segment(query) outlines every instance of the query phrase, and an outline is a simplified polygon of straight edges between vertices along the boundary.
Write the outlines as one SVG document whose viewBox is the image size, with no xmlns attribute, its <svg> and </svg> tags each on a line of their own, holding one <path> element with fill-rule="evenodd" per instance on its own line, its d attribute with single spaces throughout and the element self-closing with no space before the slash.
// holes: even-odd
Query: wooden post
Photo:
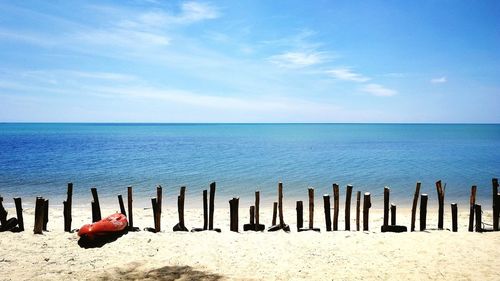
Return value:
<svg viewBox="0 0 500 281">
<path fill-rule="evenodd" d="M 458 213 L 457 209 L 457 205 L 456 203 L 452 203 L 451 205 L 452 221 L 452 230 L 453 232 L 457 232 L 458 228 L 457 221 Z"/>
<path fill-rule="evenodd" d="M 41 197 L 37 197 L 35 203 L 35 215 L 34 230 L 34 234 L 42 234 L 43 229 L 44 211 L 44 206 L 45 202 L 43 198 Z"/>
<path fill-rule="evenodd" d="M 476 232 L 482 232 L 482 220 L 481 205 L 477 204 L 475 204 L 475 208 L 476 224 Z"/>
<path fill-rule="evenodd" d="M 301 201 L 297 201 L 296 203 L 297 221 L 297 231 L 298 231 L 303 228 L 303 202 Z"/>
<path fill-rule="evenodd" d="M 356 208 L 356 231 L 360 231 L 360 209 L 361 195 L 361 191 L 357 191 Z"/>
<path fill-rule="evenodd" d="M 424 231 L 426 228 L 426 221 L 427 209 L 428 195 L 426 194 L 422 194 L 420 200 L 421 200 L 420 207 L 420 231 Z"/>
<path fill-rule="evenodd" d="M 325 221 L 326 227 L 326 231 L 331 231 L 332 224 L 331 220 L 330 203 L 330 197 L 328 194 L 324 194 L 326 195 L 323 195 L 324 203 Z"/>
<path fill-rule="evenodd" d="M 5 226 L 7 222 L 7 216 L 8 212 L 5 209 L 3 205 L 3 197 L 0 196 L 0 225 Z"/>
<path fill-rule="evenodd" d="M 364 193 L 363 212 L 363 231 L 368 231 L 369 229 L 369 209 L 371 206 L 371 201 L 370 194 L 371 193 L 367 192 L 365 193 Z"/>
<path fill-rule="evenodd" d="M 68 182 L 67 187 L 67 197 L 66 201 L 63 201 L 63 206 L 64 226 L 64 231 L 67 232 L 71 232 L 72 216 L 72 202 L 73 184 Z"/>
<path fill-rule="evenodd" d="M 101 213 L 99 201 L 98 197 L 97 190 L 96 188 L 91 188 L 91 192 L 93 197 L 92 206 L 92 221 L 95 222 L 102 220 L 101 219 Z"/>
<path fill-rule="evenodd" d="M 348 231 L 350 230 L 350 213 L 351 199 L 353 186 L 351 185 L 347 185 L 346 191 L 346 195 L 345 214 L 345 230 Z"/>
<path fill-rule="evenodd" d="M 48 200 L 44 200 L 43 211 L 43 231 L 47 231 L 47 226 L 49 219 L 49 200 L 47 199 Z"/>
<path fill-rule="evenodd" d="M 445 193 L 442 187 L 441 182 L 440 180 L 436 182 L 436 186 L 438 198 L 438 229 L 443 229 L 444 223 L 444 197 Z"/>
<path fill-rule="evenodd" d="M 414 231 L 415 229 L 416 212 L 418 200 L 420 189 L 421 183 L 419 182 L 417 182 L 414 196 L 413 200 L 411 216 L 411 231 Z"/>
<path fill-rule="evenodd" d="M 217 183 L 213 182 L 210 185 L 210 192 L 209 211 L 209 230 L 213 230 L 214 216 L 214 204 L 215 200 L 216 184 Z"/>
<path fill-rule="evenodd" d="M 18 222 L 18 225 L 19 231 L 24 231 L 24 224 L 23 215 L 22 210 L 23 212 L 21 198 L 17 197 L 14 199 L 16 209 L 16 213 Z"/>
<path fill-rule="evenodd" d="M 121 214 L 125 215 L 126 216 L 127 216 L 124 205 L 123 199 L 121 194 L 119 195 L 118 196 L 118 200 Z"/>
<path fill-rule="evenodd" d="M 237 197 L 235 198 L 234 198 L 229 201 L 230 207 L 230 230 L 234 232 L 238 232 L 238 214 L 239 202 L 239 198 Z"/>
<path fill-rule="evenodd" d="M 389 210 L 390 192 L 390 188 L 386 186 L 385 188 L 384 186 L 384 201 L 383 220 L 383 225 L 385 228 L 388 224 L 389 220 Z"/>
<path fill-rule="evenodd" d="M 475 185 L 471 187 L 470 205 L 469 222 L 469 229 L 468 227 L 469 232 L 472 232 L 474 228 L 474 207 L 476 199 L 476 194 L 477 188 Z"/>
<path fill-rule="evenodd" d="M 333 225 L 333 231 L 337 231 L 338 230 L 338 226 L 339 208 L 339 188 L 338 184 L 334 183 L 333 186 L 334 205 Z"/>
<path fill-rule="evenodd" d="M 203 230 L 207 230 L 208 228 L 208 200 L 207 196 L 208 194 L 207 190 L 203 190 L 203 207 L 204 221 Z"/>
<path fill-rule="evenodd" d="M 184 186 L 183 185 L 180 189 L 180 194 L 178 197 L 178 209 L 179 223 L 177 224 L 173 227 L 173 231 L 188 231 L 188 230 L 185 226 L 184 215 L 184 211 L 185 193 L 186 187 Z"/>
<path fill-rule="evenodd" d="M 250 206 L 249 210 L 250 222 L 249 220 L 250 225 L 255 225 L 255 206 Z"/>
<path fill-rule="evenodd" d="M 162 187 L 159 185 L 158 184 L 156 191 L 157 191 L 156 204 L 157 204 L 155 214 L 154 212 L 155 218 L 155 228 L 156 232 L 160 232 L 161 230 L 161 220 L 162 202 Z"/>
<path fill-rule="evenodd" d="M 314 219 L 314 188 L 308 188 L 309 207 L 309 229 L 313 229 L 314 227 L 313 223 Z"/>
<path fill-rule="evenodd" d="M 499 223 L 500 207 L 497 203 L 498 188 L 499 186 L 498 180 L 497 178 L 493 178 L 492 181 L 492 188 L 493 212 L 493 229 L 494 231 L 498 231 L 499 229 Z"/>
<path fill-rule="evenodd" d="M 160 230 L 157 220 L 158 217 L 157 216 L 158 209 L 157 198 L 151 198 L 152 210 L 153 210 L 154 228 L 154 232 L 159 232 Z M 151 229 L 146 229 L 149 230 Z"/>
<path fill-rule="evenodd" d="M 133 201 L 132 186 L 128 186 L 127 188 L 128 202 L 128 220 L 129 230 L 131 230 L 134 228 L 133 223 Z"/>
<path fill-rule="evenodd" d="M 395 204 L 391 204 L 391 209 L 390 207 L 391 213 L 391 225 L 394 226 L 396 225 L 396 206 Z"/>
<path fill-rule="evenodd" d="M 272 224 L 273 226 L 276 225 L 277 219 L 277 210 L 278 202 L 273 202 L 273 211 Z"/>
<path fill-rule="evenodd" d="M 280 223 L 279 224 L 281 228 L 283 228 L 285 224 L 283 214 L 283 186 L 282 182 L 279 182 L 278 187 L 278 203 L 279 219 Z"/>
<path fill-rule="evenodd" d="M 497 193 L 497 196 L 495 197 L 496 213 L 492 215 L 497 218 L 496 219 L 496 227 L 494 224 L 494 230 L 498 231 L 499 229 L 499 225 L 500 207 L 500 193 Z"/>
</svg>

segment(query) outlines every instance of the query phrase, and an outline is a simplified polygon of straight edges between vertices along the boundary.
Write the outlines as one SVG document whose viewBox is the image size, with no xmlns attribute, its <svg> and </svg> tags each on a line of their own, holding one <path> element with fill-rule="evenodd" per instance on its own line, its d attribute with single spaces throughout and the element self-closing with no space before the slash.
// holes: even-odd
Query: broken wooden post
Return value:
<svg viewBox="0 0 500 281">
<path fill-rule="evenodd" d="M 396 206 L 395 204 L 391 204 L 390 210 L 391 212 L 391 226 L 395 226 L 396 224 Z"/>
<path fill-rule="evenodd" d="M 98 190 L 94 187 L 95 188 L 91 188 L 91 192 L 93 197 L 93 201 L 91 202 L 92 210 L 92 222 L 96 222 L 101 220 L 101 213 L 99 201 L 97 191 Z"/>
<path fill-rule="evenodd" d="M 386 186 L 385 188 L 384 186 L 384 201 L 383 220 L 383 227 L 384 227 L 388 226 L 389 218 L 389 210 L 390 192 L 390 188 Z"/>
<path fill-rule="evenodd" d="M 230 231 L 237 232 L 238 232 L 238 215 L 239 201 L 239 197 L 235 197 L 237 198 L 234 198 L 229 201 L 230 209 Z"/>
<path fill-rule="evenodd" d="M 43 234 L 44 213 L 44 208 L 45 202 L 43 198 L 41 197 L 37 197 L 35 203 L 35 215 L 34 230 L 33 228 L 34 234 Z"/>
<path fill-rule="evenodd" d="M 178 197 L 178 209 L 179 223 L 177 224 L 173 227 L 173 231 L 188 231 L 188 230 L 185 226 L 184 215 L 184 211 L 185 193 L 186 187 L 184 186 L 183 185 L 180 189 L 180 194 Z"/>
<path fill-rule="evenodd" d="M 360 209 L 361 195 L 361 191 L 357 191 L 356 208 L 356 231 L 360 231 Z"/>
<path fill-rule="evenodd" d="M 493 178 L 492 181 L 492 188 L 493 212 L 493 229 L 494 231 L 498 231 L 499 229 L 499 223 L 500 207 L 497 203 L 498 188 L 499 186 L 498 180 L 497 178 Z"/>
<path fill-rule="evenodd" d="M 278 182 L 278 210 L 279 220 L 280 220 L 278 225 L 273 225 L 267 230 L 273 232 L 271 231 L 283 230 L 289 233 L 290 229 L 289 225 L 285 224 L 283 216 L 283 186 L 282 182 Z"/>
<path fill-rule="evenodd" d="M 346 195 L 345 214 L 345 230 L 348 231 L 350 230 L 350 213 L 351 199 L 353 186 L 351 185 L 347 185 L 346 191 Z"/>
<path fill-rule="evenodd" d="M 436 182 L 436 187 L 438 198 L 438 229 L 443 229 L 444 221 L 444 201 L 445 191 L 444 191 L 440 180 Z"/>
<path fill-rule="evenodd" d="M 272 225 L 276 225 L 277 219 L 277 210 L 278 202 L 273 202 L 273 212 L 272 221 Z"/>
<path fill-rule="evenodd" d="M 47 226 L 49 219 L 49 200 L 47 199 L 48 200 L 44 200 L 43 217 L 43 226 L 42 230 L 45 231 L 47 231 Z"/>
<path fill-rule="evenodd" d="M 19 231 L 24 231 L 24 226 L 23 213 L 21 198 L 18 197 L 14 198 L 14 199 L 16 210 L 17 219 L 18 223 L 18 227 Z"/>
<path fill-rule="evenodd" d="M 424 231 L 426 228 L 426 221 L 427 209 L 428 195 L 426 194 L 422 194 L 420 200 L 421 200 L 420 207 L 420 231 Z"/>
<path fill-rule="evenodd" d="M 71 232 L 72 216 L 72 201 L 73 185 L 71 182 L 67 184 L 67 197 L 65 201 L 63 201 L 63 206 L 64 226 L 64 231 L 67 232 Z"/>
<path fill-rule="evenodd" d="M 303 202 L 301 201 L 297 201 L 296 204 L 297 223 L 297 231 L 298 231 L 303 228 Z"/>
<path fill-rule="evenodd" d="M 337 231 L 338 230 L 338 226 L 339 208 L 339 188 L 338 184 L 334 183 L 333 186 L 334 205 L 333 225 L 333 231 Z"/>
<path fill-rule="evenodd" d="M 308 228 L 302 228 L 298 230 L 299 232 L 302 231 L 315 231 L 319 232 L 321 230 L 318 228 L 314 228 L 314 188 L 310 187 L 311 188 L 308 188 L 309 209 L 309 219 L 308 224 L 309 224 Z"/>
<path fill-rule="evenodd" d="M 476 226 L 476 232 L 481 232 L 483 231 L 482 226 L 482 220 L 481 205 L 477 204 L 475 204 L 475 208 Z"/>
<path fill-rule="evenodd" d="M 323 196 L 324 206 L 325 217 L 326 231 L 331 231 L 332 224 L 331 220 L 330 203 L 330 197 L 328 194 L 324 194 Z"/>
<path fill-rule="evenodd" d="M 453 232 L 457 232 L 458 228 L 457 219 L 458 216 L 457 205 L 456 203 L 452 203 L 451 205 L 452 221 L 452 230 Z"/>
<path fill-rule="evenodd" d="M 421 183 L 419 182 L 417 182 L 414 196 L 413 201 L 411 215 L 411 231 L 414 231 L 415 229 L 416 212 L 418 200 L 420 189 Z"/>
<path fill-rule="evenodd" d="M 126 216 L 127 216 L 124 205 L 123 199 L 121 194 L 119 195 L 118 196 L 118 200 L 120 209 L 120 213 Z"/>
<path fill-rule="evenodd" d="M 369 229 L 369 210 L 371 206 L 371 201 L 370 194 L 371 193 L 367 192 L 365 193 L 364 193 L 363 212 L 363 231 L 368 231 Z"/>
<path fill-rule="evenodd" d="M 469 224 L 468 231 L 471 232 L 473 231 L 474 227 L 474 207 L 476 199 L 476 194 L 477 188 L 475 185 L 471 187 L 470 205 L 469 220 Z"/>
<path fill-rule="evenodd" d="M 243 225 L 243 229 L 244 231 L 255 230 L 255 206 L 250 206 L 249 209 L 249 223 Z"/>
<path fill-rule="evenodd" d="M 248 230 L 255 231 L 262 231 L 265 229 L 265 225 L 261 224 L 260 223 L 259 215 L 260 197 L 260 191 L 256 191 L 255 194 L 255 204 L 254 206 L 250 206 L 250 224 L 244 224 L 244 231 L 250 231 Z"/>
</svg>

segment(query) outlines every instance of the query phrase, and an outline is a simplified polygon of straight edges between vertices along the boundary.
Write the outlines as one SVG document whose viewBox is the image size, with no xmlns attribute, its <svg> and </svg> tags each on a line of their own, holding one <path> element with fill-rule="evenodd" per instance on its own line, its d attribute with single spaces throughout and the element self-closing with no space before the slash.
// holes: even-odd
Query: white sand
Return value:
<svg viewBox="0 0 500 281">
<path fill-rule="evenodd" d="M 138 232 L 129 233 L 100 248 L 84 249 L 77 244 L 78 235 L 63 232 L 62 208 L 50 207 L 49 231 L 41 235 L 33 235 L 33 207 L 25 207 L 24 216 L 26 232 L 20 233 L 0 232 L 0 280 L 138 280 L 142 279 L 159 280 L 214 280 L 221 279 L 254 280 L 420 280 L 424 279 L 445 280 L 499 280 L 500 276 L 497 265 L 500 261 L 500 233 L 467 233 L 468 216 L 462 209 L 459 218 L 459 232 L 433 231 L 406 233 L 380 233 L 382 218 L 380 210 L 370 210 L 370 232 L 342 231 L 325 233 L 323 206 L 317 207 L 314 225 L 321 228 L 322 233 L 306 232 L 296 233 L 295 209 L 285 210 L 285 221 L 292 229 L 291 233 L 260 233 L 248 232 L 234 233 L 229 231 L 229 209 L 216 209 L 215 226 L 222 228 L 222 232 L 172 233 L 172 226 L 177 223 L 177 211 L 171 208 L 164 211 L 162 217 L 162 233 Z M 134 209 L 134 225 L 142 228 L 153 226 L 152 210 Z M 73 208 L 73 228 L 77 228 L 90 221 L 90 208 Z M 195 209 L 186 209 L 186 224 L 188 228 L 202 226 L 202 211 Z M 409 211 L 401 209 L 398 213 L 398 223 L 409 226 Z M 434 209 L 428 212 L 428 226 L 434 229 L 438 217 Z M 271 209 L 262 209 L 261 222 L 269 226 L 271 218 Z M 248 209 L 240 208 L 240 229 L 248 220 Z M 451 227 L 448 205 L 445 215 L 445 227 Z M 342 207 L 339 218 L 339 228 L 344 230 L 343 213 Z M 103 208 L 103 216 L 117 211 L 113 208 Z M 351 229 L 355 229 L 355 213 L 351 213 Z M 491 215 L 484 213 L 484 220 L 491 223 Z M 15 209 L 9 208 L 9 217 L 15 215 Z M 308 214 L 305 210 L 304 217 L 306 226 Z"/>
</svg>

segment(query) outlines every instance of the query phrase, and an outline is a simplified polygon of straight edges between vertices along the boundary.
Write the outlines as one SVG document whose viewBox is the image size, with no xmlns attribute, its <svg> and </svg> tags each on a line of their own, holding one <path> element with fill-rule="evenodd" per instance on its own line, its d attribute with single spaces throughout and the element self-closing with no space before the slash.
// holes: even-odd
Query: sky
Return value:
<svg viewBox="0 0 500 281">
<path fill-rule="evenodd" d="M 6 1 L 0 0 L 0 122 L 295 122 L 500 123 L 500 1 L 495 1 L 245 1 Z"/>
</svg>

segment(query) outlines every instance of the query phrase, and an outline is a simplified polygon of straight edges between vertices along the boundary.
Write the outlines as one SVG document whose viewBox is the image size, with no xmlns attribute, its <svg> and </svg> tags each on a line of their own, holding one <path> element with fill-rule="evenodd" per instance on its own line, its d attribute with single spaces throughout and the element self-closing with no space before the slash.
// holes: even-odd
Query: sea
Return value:
<svg viewBox="0 0 500 281">
<path fill-rule="evenodd" d="M 375 206 L 381 208 L 384 186 L 391 187 L 391 200 L 406 208 L 410 208 L 417 180 L 422 183 L 421 192 L 429 194 L 429 205 L 437 204 L 436 181 L 441 180 L 445 188 L 445 203 L 457 202 L 467 209 L 472 184 L 478 186 L 478 202 L 491 206 L 492 178 L 500 177 L 500 125 L 496 124 L 193 124 L 53 123 L 0 123 L 0 196 L 4 197 L 4 204 L 11 204 L 13 197 L 20 197 L 28 204 L 34 202 L 36 196 L 42 196 L 57 205 L 65 199 L 68 181 L 74 183 L 73 200 L 76 204 L 90 205 L 91 198 L 90 187 L 97 187 L 101 202 L 117 205 L 117 194 L 123 194 L 126 198 L 127 186 L 133 186 L 134 205 L 148 207 L 158 185 L 162 185 L 165 203 L 175 206 L 180 186 L 187 186 L 186 205 L 200 208 L 202 191 L 213 181 L 217 184 L 216 202 L 221 207 L 228 207 L 228 200 L 239 196 L 241 205 L 250 205 L 254 199 L 254 191 L 259 190 L 266 208 L 276 200 L 278 182 L 283 182 L 285 201 L 291 205 L 297 200 L 307 201 L 307 188 L 314 187 L 316 205 L 322 205 L 322 195 L 332 194 L 332 183 L 338 183 L 343 201 L 347 184 L 353 185 L 354 192 L 370 192 Z"/>
</svg>

